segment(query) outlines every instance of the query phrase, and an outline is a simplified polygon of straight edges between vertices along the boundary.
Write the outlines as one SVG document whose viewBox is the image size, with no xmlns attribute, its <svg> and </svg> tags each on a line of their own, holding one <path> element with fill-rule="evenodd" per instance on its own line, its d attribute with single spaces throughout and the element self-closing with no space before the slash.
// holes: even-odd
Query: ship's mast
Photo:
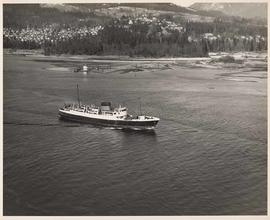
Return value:
<svg viewBox="0 0 270 220">
<path fill-rule="evenodd" d="M 139 105 L 140 115 L 142 115 L 141 106 L 141 97 L 139 97 Z"/>
<path fill-rule="evenodd" d="M 80 102 L 79 91 L 79 87 L 77 83 L 77 95 L 79 107 L 80 107 Z"/>
</svg>

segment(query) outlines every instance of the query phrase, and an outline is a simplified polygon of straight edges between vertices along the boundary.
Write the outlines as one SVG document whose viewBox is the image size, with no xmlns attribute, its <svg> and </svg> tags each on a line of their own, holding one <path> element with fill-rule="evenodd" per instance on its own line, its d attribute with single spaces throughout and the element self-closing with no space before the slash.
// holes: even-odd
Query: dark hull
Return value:
<svg viewBox="0 0 270 220">
<path fill-rule="evenodd" d="M 159 120 L 149 121 L 141 121 L 121 120 L 114 120 L 98 119 L 85 117 L 69 114 L 63 112 L 59 112 L 60 118 L 66 120 L 82 123 L 98 125 L 105 126 L 115 127 L 132 128 L 153 128 L 157 125 L 158 121 Z"/>
</svg>

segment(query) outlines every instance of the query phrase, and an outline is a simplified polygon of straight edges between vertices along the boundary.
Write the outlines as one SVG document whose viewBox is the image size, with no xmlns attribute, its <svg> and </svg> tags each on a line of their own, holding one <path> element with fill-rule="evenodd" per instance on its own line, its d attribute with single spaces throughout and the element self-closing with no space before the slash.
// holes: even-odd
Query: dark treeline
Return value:
<svg viewBox="0 0 270 220">
<path fill-rule="evenodd" d="M 247 35 L 258 35 L 266 37 L 267 35 L 267 27 L 262 25 L 258 25 L 248 24 L 246 19 L 240 20 L 235 18 L 230 21 L 230 22 L 226 20 L 220 18 L 216 18 L 213 22 L 188 22 L 185 24 L 186 30 L 189 34 L 193 34 L 198 35 L 205 33 L 210 33 L 230 36 Z"/>
<path fill-rule="evenodd" d="M 110 24 L 105 25 L 103 30 L 99 32 L 97 36 L 88 36 L 84 38 L 74 38 L 68 41 L 45 44 L 44 48 L 47 54 L 52 53 L 63 54 L 61 53 L 80 54 L 90 54 L 88 55 L 99 54 L 126 55 L 133 56 L 149 56 L 153 57 L 172 56 L 207 56 L 208 52 L 228 51 L 259 51 L 268 49 L 266 39 L 256 38 L 259 33 L 264 34 L 264 30 L 258 27 L 248 29 L 249 37 L 239 35 L 242 29 L 235 27 L 237 34 L 226 31 L 227 26 L 231 26 L 227 23 L 221 23 L 221 25 L 214 23 L 186 23 L 184 32 L 180 32 L 176 30 L 164 33 L 162 31 L 160 26 L 154 24 L 150 25 L 140 23 L 138 24 L 134 24 L 127 28 L 123 25 L 111 22 Z M 203 37 L 203 33 L 214 33 L 209 37 Z"/>
<path fill-rule="evenodd" d="M 201 39 L 197 41 L 189 41 L 187 33 L 183 32 L 173 31 L 168 34 L 162 34 L 159 26 L 155 25 L 148 26 L 147 24 L 141 24 L 131 25 L 130 28 L 125 28 L 124 26 L 112 23 L 105 25 L 103 30 L 99 32 L 97 36 L 76 37 L 66 41 L 45 42 L 43 46 L 46 54 L 62 54 L 66 53 L 73 54 L 86 54 L 91 55 L 95 54 L 141 56 L 152 57 L 175 56 L 206 56 L 209 48 L 205 39 Z"/>
<path fill-rule="evenodd" d="M 33 41 L 22 42 L 15 39 L 4 38 L 4 47 L 9 48 L 32 49 L 43 48 L 46 55 L 47 54 L 86 54 L 90 55 L 99 54 L 126 55 L 131 56 L 150 56 L 154 57 L 171 56 L 207 56 L 208 52 L 227 51 L 259 51 L 268 49 L 266 40 L 257 39 L 256 36 L 257 30 L 254 34 L 250 30 L 251 36 L 245 37 L 225 32 L 228 36 L 212 30 L 216 29 L 208 23 L 204 24 L 200 23 L 187 23 L 185 27 L 186 31 L 182 32 L 174 31 L 163 33 L 158 25 L 136 24 L 126 28 L 124 26 L 116 24 L 109 24 L 104 26 L 103 30 L 99 31 L 96 36 L 88 35 L 84 37 L 74 37 L 65 41 L 59 40 L 51 41 L 46 39 L 42 45 L 38 44 Z M 213 34 L 209 37 L 203 37 L 203 33 L 212 33 L 212 32 L 216 33 L 218 37 Z"/>
<path fill-rule="evenodd" d="M 197 42 L 189 42 L 187 33 L 174 30 L 163 32 L 161 27 L 159 25 L 155 24 L 148 25 L 148 24 L 139 23 L 131 25 L 130 28 L 125 28 L 124 25 L 120 25 L 118 23 L 114 24 L 110 24 L 105 26 L 100 35 L 101 41 L 103 45 L 103 53 L 114 53 L 122 55 L 136 56 L 137 55 L 158 57 L 165 56 L 205 56 L 207 53 L 206 46 L 203 45 L 207 42 L 201 40 Z"/>
<path fill-rule="evenodd" d="M 12 38 L 10 39 L 4 36 L 3 39 L 3 46 L 4 48 L 19 49 L 30 49 L 28 50 L 36 49 L 40 49 L 45 47 L 41 47 L 43 46 L 39 44 L 34 41 L 22 41 L 15 39 L 17 38 Z"/>
</svg>

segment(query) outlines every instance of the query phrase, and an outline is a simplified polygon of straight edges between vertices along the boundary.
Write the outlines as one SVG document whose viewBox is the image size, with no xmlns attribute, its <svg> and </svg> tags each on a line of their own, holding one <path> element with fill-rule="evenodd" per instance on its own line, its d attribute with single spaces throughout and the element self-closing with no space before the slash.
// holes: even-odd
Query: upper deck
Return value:
<svg viewBox="0 0 270 220">
<path fill-rule="evenodd" d="M 60 111 L 69 114 L 75 115 L 78 116 L 91 118 L 109 120 L 122 120 L 143 121 L 150 121 L 159 120 L 159 118 L 154 117 L 150 116 L 146 116 L 142 115 L 135 117 L 132 116 L 127 113 L 127 108 L 125 107 L 120 106 L 116 108 L 106 108 L 102 107 L 104 106 L 98 107 L 94 105 L 84 105 L 72 104 L 70 105 L 66 105 L 58 111 Z"/>
</svg>

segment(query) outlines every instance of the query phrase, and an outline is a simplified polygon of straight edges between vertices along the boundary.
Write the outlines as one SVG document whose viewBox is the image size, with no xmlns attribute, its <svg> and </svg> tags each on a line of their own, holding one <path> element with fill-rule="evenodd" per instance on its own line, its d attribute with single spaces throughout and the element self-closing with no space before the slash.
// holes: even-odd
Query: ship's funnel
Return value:
<svg viewBox="0 0 270 220">
<path fill-rule="evenodd" d="M 104 111 L 110 111 L 111 109 L 111 103 L 109 102 L 102 102 L 101 105 L 101 110 Z"/>
</svg>

